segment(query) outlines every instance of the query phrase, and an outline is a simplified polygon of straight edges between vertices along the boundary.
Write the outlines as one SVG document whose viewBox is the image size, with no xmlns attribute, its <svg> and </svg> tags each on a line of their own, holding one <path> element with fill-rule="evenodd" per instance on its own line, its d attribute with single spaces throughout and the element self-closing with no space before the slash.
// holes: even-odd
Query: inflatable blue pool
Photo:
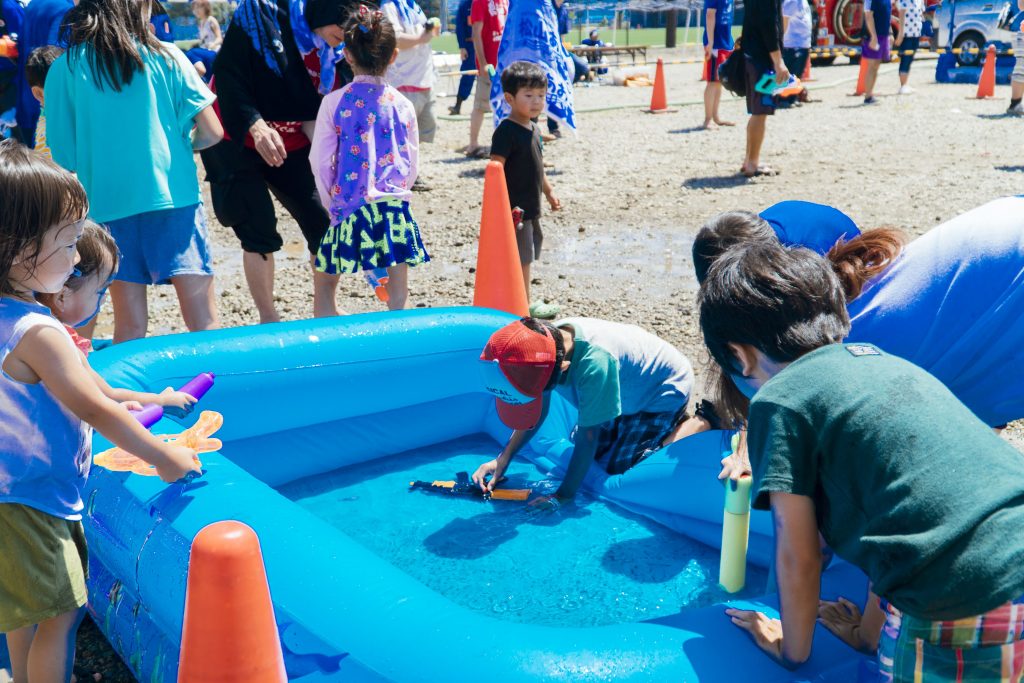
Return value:
<svg viewBox="0 0 1024 683">
<path fill-rule="evenodd" d="M 260 538 L 289 678 L 302 681 L 568 681 L 847 681 L 855 678 L 861 658 L 819 627 L 812 659 L 797 671 L 787 671 L 766 658 L 723 614 L 725 597 L 715 586 L 724 492 L 715 475 L 730 435 L 721 431 L 701 434 L 664 449 L 622 476 L 590 472 L 579 503 L 550 513 L 503 500 L 489 502 L 407 491 L 409 478 L 446 479 L 494 455 L 508 436 L 478 378 L 478 356 L 488 336 L 512 317 L 495 311 L 463 308 L 362 315 L 147 339 L 95 353 L 92 363 L 113 385 L 158 390 L 211 370 L 218 379 L 200 407 L 224 414 L 223 451 L 204 456 L 205 475 L 187 484 L 164 485 L 157 479 L 94 468 L 85 496 L 91 561 L 90 607 L 97 622 L 141 681 L 174 681 L 176 676 L 190 539 L 214 520 L 237 519 L 253 527 Z M 543 490 L 569 456 L 574 415 L 572 407 L 556 398 L 547 421 L 511 474 L 513 482 Z M 775 611 L 775 597 L 761 595 L 771 542 L 768 516 L 752 514 L 749 590 L 731 604 Z M 862 600 L 866 586 L 862 573 L 840 561 L 825 571 L 822 594 Z M 182 426 L 165 418 L 153 431 L 178 432 Z M 96 452 L 109 445 L 97 436 Z"/>
</svg>

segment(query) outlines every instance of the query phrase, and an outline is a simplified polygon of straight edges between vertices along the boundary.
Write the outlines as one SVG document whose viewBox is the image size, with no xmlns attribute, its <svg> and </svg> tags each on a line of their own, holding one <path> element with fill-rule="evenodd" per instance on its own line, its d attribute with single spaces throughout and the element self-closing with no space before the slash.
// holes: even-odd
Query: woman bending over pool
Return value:
<svg viewBox="0 0 1024 683">
<path fill-rule="evenodd" d="M 853 221 L 835 209 L 806 202 L 784 202 L 765 210 L 760 216 L 739 210 L 714 217 L 699 231 L 692 250 L 698 279 L 702 281 L 714 260 L 732 244 L 760 241 L 789 246 L 808 246 L 830 261 L 844 288 L 851 327 L 847 341 L 870 342 L 925 369 L 940 380 L 981 419 L 995 429 L 1024 416 L 1024 196 L 997 199 L 938 226 L 904 246 L 904 236 L 894 229 L 859 231 Z"/>
<path fill-rule="evenodd" d="M 868 574 L 874 592 L 901 614 L 901 620 L 882 632 L 880 668 L 895 681 L 1019 680 L 1024 672 L 1024 611 L 1011 603 L 1024 593 L 1024 541 L 1018 531 L 1024 520 L 1024 458 L 967 409 L 943 384 L 922 369 L 871 344 L 843 342 L 849 328 L 844 287 L 827 263 L 809 251 L 756 243 L 723 252 L 707 273 L 699 294 L 700 323 L 706 345 L 724 379 L 734 387 L 732 412 L 748 415 L 748 444 L 753 473 L 753 507 L 772 510 L 776 537 L 775 557 L 781 620 L 755 611 L 728 609 L 726 614 L 780 664 L 793 668 L 809 658 L 818 611 L 821 567 L 820 533 L 835 553 Z"/>
<path fill-rule="evenodd" d="M 495 395 L 499 418 L 515 431 L 498 457 L 479 466 L 472 479 L 487 492 L 500 482 L 513 456 L 530 440 L 546 416 L 549 401 L 546 394 L 554 390 L 578 409 L 579 416 L 574 448 L 564 479 L 555 496 L 564 499 L 573 498 L 591 463 L 597 460 L 609 474 L 621 474 L 661 447 L 693 433 L 710 429 L 709 420 L 701 416 L 688 417 L 686 411 L 693 383 L 692 365 L 680 351 L 660 338 L 636 326 L 589 318 L 570 318 L 554 324 L 526 317 L 493 333 L 480 356 L 486 367 L 486 390 Z"/>
</svg>

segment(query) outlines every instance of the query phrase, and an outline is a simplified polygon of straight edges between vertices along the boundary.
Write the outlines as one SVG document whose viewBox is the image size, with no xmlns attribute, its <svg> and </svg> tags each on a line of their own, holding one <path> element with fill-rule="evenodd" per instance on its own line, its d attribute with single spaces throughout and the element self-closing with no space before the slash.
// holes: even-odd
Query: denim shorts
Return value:
<svg viewBox="0 0 1024 683">
<path fill-rule="evenodd" d="M 194 205 L 148 212 L 106 222 L 121 254 L 120 266 L 114 280 L 146 285 L 170 283 L 171 278 L 182 275 L 213 275 L 207 224 L 202 202 Z"/>
</svg>

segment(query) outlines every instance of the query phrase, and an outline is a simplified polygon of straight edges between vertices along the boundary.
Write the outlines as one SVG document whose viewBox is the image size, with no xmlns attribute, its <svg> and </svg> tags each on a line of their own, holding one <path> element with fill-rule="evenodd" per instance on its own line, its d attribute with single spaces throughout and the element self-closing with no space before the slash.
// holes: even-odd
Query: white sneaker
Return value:
<svg viewBox="0 0 1024 683">
<path fill-rule="evenodd" d="M 899 88 L 898 95 L 908 95 L 913 93 L 914 89 L 908 85 L 904 85 Z"/>
</svg>

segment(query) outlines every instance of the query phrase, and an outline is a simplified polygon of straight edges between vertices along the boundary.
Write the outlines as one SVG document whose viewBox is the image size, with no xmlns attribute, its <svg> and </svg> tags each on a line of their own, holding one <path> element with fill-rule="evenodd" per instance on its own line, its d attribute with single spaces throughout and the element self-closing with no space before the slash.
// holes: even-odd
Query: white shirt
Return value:
<svg viewBox="0 0 1024 683">
<path fill-rule="evenodd" d="M 924 0 L 897 0 L 897 8 L 906 12 L 904 19 L 905 25 L 904 36 L 912 38 L 922 36 L 924 8 Z"/>
<path fill-rule="evenodd" d="M 397 57 L 386 73 L 386 81 L 395 88 L 408 87 L 422 89 L 428 89 L 433 87 L 435 80 L 432 51 L 429 43 L 421 43 L 412 48 L 400 49 Z M 419 23 L 403 22 L 393 2 L 388 2 L 382 6 L 382 12 L 395 28 L 396 33 L 403 33 L 417 36 L 422 34 L 426 25 L 425 16 L 419 12 Z"/>
</svg>

